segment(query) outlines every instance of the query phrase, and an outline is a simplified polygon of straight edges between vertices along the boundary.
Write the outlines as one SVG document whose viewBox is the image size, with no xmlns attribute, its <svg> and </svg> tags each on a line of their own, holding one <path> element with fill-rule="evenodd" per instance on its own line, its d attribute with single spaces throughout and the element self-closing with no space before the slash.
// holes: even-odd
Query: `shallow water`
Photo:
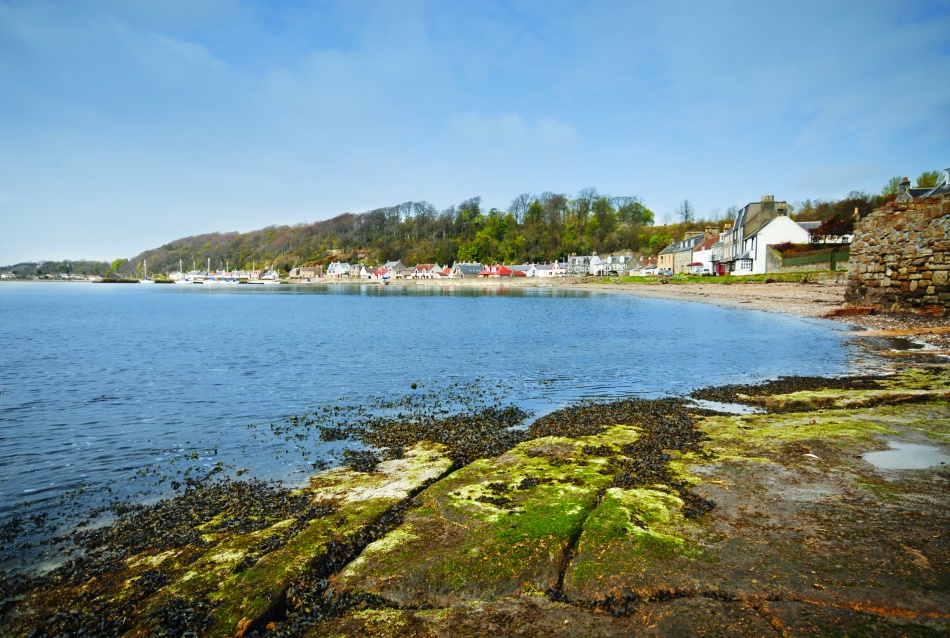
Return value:
<svg viewBox="0 0 950 638">
<path fill-rule="evenodd" d="M 865 453 L 862 458 L 879 469 L 900 470 L 925 469 L 950 463 L 950 455 L 942 453 L 938 447 L 934 446 L 899 442 L 895 441 L 887 441 L 890 450 Z"/>
<path fill-rule="evenodd" d="M 252 476 L 298 480 L 312 470 L 314 460 L 336 464 L 348 442 L 295 442 L 287 432 L 266 427 L 295 415 L 329 406 L 360 407 L 403 396 L 431 396 L 447 390 L 485 404 L 514 404 L 538 416 L 577 401 L 681 394 L 706 385 L 755 382 L 781 375 L 837 375 L 876 365 L 880 361 L 866 343 L 848 338 L 847 328 L 830 322 L 689 303 L 545 288 L 469 288 L 354 286 L 156 286 L 41 283 L 4 283 L 0 293 L 0 519 L 83 508 L 110 498 L 155 499 L 186 471 L 211 471 L 218 462 L 230 472 L 245 467 Z"/>
</svg>

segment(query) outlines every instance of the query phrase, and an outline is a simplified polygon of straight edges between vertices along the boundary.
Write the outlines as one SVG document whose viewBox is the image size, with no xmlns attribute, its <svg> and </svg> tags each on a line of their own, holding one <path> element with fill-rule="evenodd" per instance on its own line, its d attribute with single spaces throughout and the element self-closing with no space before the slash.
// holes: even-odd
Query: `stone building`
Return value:
<svg viewBox="0 0 950 638">
<path fill-rule="evenodd" d="M 848 274 L 848 284 L 845 296 L 847 304 L 861 306 L 878 305 L 886 310 L 943 316 L 950 310 L 950 185 L 950 168 L 936 187 L 926 189 L 922 196 L 915 196 L 906 179 L 898 199 L 883 206 L 856 223 Z"/>
</svg>

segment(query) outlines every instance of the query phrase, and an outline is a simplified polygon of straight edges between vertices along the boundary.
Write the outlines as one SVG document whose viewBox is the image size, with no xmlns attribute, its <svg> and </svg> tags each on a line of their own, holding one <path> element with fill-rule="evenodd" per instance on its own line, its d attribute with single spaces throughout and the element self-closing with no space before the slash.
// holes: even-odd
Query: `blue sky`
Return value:
<svg viewBox="0 0 950 638">
<path fill-rule="evenodd" d="M 398 1 L 284 2 L 209 0 L 0 0 L 0 265 L 39 259 L 116 259 L 192 234 L 304 223 L 411 200 L 427 200 L 440 209 L 480 195 L 484 206 L 505 209 L 519 193 L 576 192 L 588 186 L 611 195 L 638 195 L 662 223 L 687 198 L 701 215 L 715 215 L 770 194 L 790 202 L 840 198 L 853 189 L 878 193 L 888 178 L 950 167 L 950 1 L 723 1 Z"/>
</svg>

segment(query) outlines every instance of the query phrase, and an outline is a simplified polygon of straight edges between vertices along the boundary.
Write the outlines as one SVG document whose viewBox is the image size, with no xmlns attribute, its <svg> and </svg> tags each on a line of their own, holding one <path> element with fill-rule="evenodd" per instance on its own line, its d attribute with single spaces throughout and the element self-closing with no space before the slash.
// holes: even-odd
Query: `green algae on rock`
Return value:
<svg viewBox="0 0 950 638">
<path fill-rule="evenodd" d="M 275 609 L 295 580 L 326 562 L 338 569 L 369 540 L 383 531 L 372 529 L 383 515 L 449 470 L 451 462 L 442 446 L 422 443 L 407 451 L 404 458 L 381 463 L 373 474 L 337 469 L 313 476 L 309 485 L 295 493 L 311 504 L 301 512 L 303 517 L 254 524 L 246 533 L 223 526 L 220 514 L 191 522 L 197 542 L 171 550 L 156 551 L 144 546 L 122 562 L 111 561 L 104 572 L 64 582 L 55 577 L 35 588 L 19 603 L 12 623 L 4 622 L 11 635 L 25 634 L 38 627 L 52 634 L 84 630 L 100 635 L 151 635 L 160 630 L 197 631 L 211 635 L 231 635 L 251 628 L 269 614 L 280 614 Z M 122 610 L 109 626 L 90 626 L 84 619 L 61 615 L 49 617 L 46 609 L 78 605 L 94 608 L 110 608 Z M 143 593 L 140 582 L 144 576 L 153 581 L 158 573 L 161 585 Z M 270 546 L 266 541 L 280 535 L 293 526 L 294 535 Z"/>
<path fill-rule="evenodd" d="M 607 459 L 586 457 L 580 449 L 594 442 L 593 437 L 578 438 L 548 437 L 520 444 L 496 459 L 476 461 L 439 482 L 418 497 L 420 504 L 393 533 L 405 541 L 397 544 L 385 538 L 368 547 L 361 559 L 348 566 L 335 582 L 338 592 L 374 594 L 397 604 L 444 605 L 555 589 L 568 557 L 569 549 L 598 498 L 598 492 L 608 485 L 613 475 L 603 473 Z M 635 427 L 615 426 L 598 437 L 598 442 L 617 445 L 635 440 L 641 435 Z M 508 487 L 503 507 L 492 502 L 500 483 Z"/>
<path fill-rule="evenodd" d="M 564 592 L 570 600 L 619 613 L 633 613 L 643 601 L 709 596 L 732 600 L 788 601 L 874 614 L 887 627 L 890 618 L 912 618 L 946 627 L 950 608 L 946 573 L 935 567 L 948 559 L 948 544 L 937 531 L 950 525 L 946 507 L 947 469 L 883 473 L 862 459 L 863 452 L 884 447 L 884 439 L 946 441 L 950 419 L 950 404 L 937 401 L 921 405 L 897 405 L 794 413 L 708 417 L 698 425 L 711 437 L 706 445 L 715 455 L 682 455 L 675 463 L 678 470 L 700 479 L 694 490 L 717 503 L 716 509 L 699 519 L 676 517 L 676 506 L 665 508 L 662 543 L 648 552 L 628 537 L 632 508 L 620 508 L 605 497 L 608 512 L 588 518 L 575 558 L 565 576 Z"/>
</svg>

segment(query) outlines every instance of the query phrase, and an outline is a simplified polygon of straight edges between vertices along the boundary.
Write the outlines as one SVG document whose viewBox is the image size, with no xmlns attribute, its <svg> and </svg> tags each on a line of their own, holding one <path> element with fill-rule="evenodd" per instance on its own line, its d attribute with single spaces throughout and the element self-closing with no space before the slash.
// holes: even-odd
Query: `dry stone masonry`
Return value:
<svg viewBox="0 0 950 638">
<path fill-rule="evenodd" d="M 856 224 L 850 259 L 846 300 L 849 304 L 859 306 L 877 305 L 888 311 L 944 316 L 950 308 L 950 194 L 942 194 L 936 197 L 889 202 Z"/>
</svg>

